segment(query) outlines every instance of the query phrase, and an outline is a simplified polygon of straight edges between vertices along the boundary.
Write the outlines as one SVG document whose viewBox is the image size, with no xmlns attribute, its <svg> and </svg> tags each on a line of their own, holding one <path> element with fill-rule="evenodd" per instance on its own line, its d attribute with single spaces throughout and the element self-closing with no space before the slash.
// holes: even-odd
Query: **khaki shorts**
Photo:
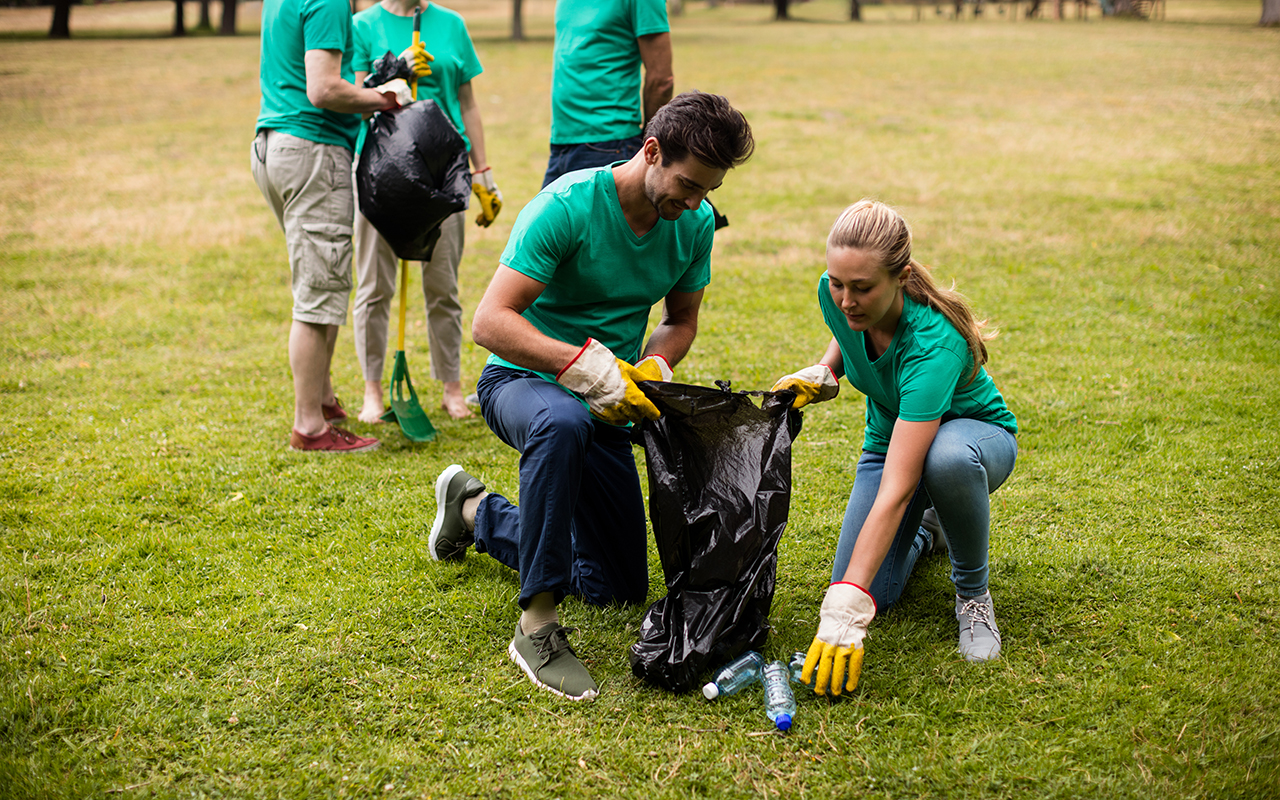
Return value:
<svg viewBox="0 0 1280 800">
<path fill-rule="evenodd" d="M 344 147 L 313 142 L 278 131 L 264 130 L 258 133 L 252 145 L 251 164 L 255 180 L 284 231 L 291 270 L 294 320 L 323 325 L 345 325 L 348 301 L 352 285 L 352 241 L 354 206 L 352 182 L 352 153 Z"/>
</svg>

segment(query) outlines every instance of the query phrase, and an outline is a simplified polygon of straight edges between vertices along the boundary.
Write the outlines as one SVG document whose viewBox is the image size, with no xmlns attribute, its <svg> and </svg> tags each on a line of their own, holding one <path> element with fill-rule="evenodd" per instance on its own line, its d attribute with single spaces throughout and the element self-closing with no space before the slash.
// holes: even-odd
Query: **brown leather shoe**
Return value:
<svg viewBox="0 0 1280 800">
<path fill-rule="evenodd" d="M 291 448 L 298 451 L 313 451 L 333 453 L 343 453 L 366 452 L 376 449 L 381 445 L 377 438 L 362 437 L 330 424 L 323 433 L 315 436 L 308 436 L 292 429 L 290 444 Z"/>
</svg>

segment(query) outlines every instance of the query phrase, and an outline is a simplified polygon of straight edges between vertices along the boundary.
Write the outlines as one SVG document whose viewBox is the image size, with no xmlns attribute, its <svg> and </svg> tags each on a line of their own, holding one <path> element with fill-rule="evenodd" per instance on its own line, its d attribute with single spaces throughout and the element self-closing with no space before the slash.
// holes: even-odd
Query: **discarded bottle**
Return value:
<svg viewBox="0 0 1280 800">
<path fill-rule="evenodd" d="M 801 679 L 804 665 L 807 655 L 805 652 L 795 652 L 790 661 L 789 666 L 791 679 L 793 682 L 812 687 L 812 679 L 807 683 Z"/>
<path fill-rule="evenodd" d="M 702 690 L 705 697 L 710 700 L 725 695 L 732 695 L 761 678 L 761 672 L 764 662 L 763 658 L 758 652 L 748 651 L 722 668 L 716 675 L 712 682 L 707 683 Z"/>
<path fill-rule="evenodd" d="M 779 730 L 785 732 L 790 728 L 797 708 L 795 699 L 790 685 L 791 675 L 789 666 L 780 660 L 776 660 L 766 665 L 763 672 L 763 678 L 765 693 L 765 706 L 766 714 Z"/>
</svg>

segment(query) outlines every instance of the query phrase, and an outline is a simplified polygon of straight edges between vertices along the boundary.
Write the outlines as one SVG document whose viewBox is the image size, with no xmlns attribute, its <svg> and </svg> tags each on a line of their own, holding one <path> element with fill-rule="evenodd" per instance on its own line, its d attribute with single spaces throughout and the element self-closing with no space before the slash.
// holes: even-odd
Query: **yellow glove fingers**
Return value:
<svg viewBox="0 0 1280 800">
<path fill-rule="evenodd" d="M 661 381 L 663 378 L 659 365 L 653 360 L 644 361 L 639 365 L 634 367 L 635 380 Z"/>
<path fill-rule="evenodd" d="M 789 390 L 794 392 L 796 396 L 791 408 L 798 409 L 808 404 L 818 393 L 818 387 L 810 383 L 794 378 L 787 377 L 780 380 L 772 387 L 771 391 L 776 392 Z"/>
<path fill-rule="evenodd" d="M 832 675 L 830 681 L 830 688 L 832 696 L 839 696 L 843 690 L 844 678 L 848 668 L 848 660 L 851 649 L 844 647 L 840 647 L 835 650 L 833 661 Z"/>
<path fill-rule="evenodd" d="M 815 637 L 807 653 L 801 676 L 803 682 L 809 685 L 816 685 L 814 682 L 814 670 L 818 665 L 820 660 L 824 645 L 822 641 Z"/>
<path fill-rule="evenodd" d="M 857 647 L 852 653 L 849 658 L 848 665 L 848 673 L 845 687 L 846 691 L 852 692 L 856 689 L 859 681 L 865 650 L 861 647 Z"/>
<path fill-rule="evenodd" d="M 473 183 L 473 191 L 479 202 L 480 213 L 475 220 L 476 224 L 487 228 L 496 218 L 502 206 L 502 200 L 481 183 Z"/>
<path fill-rule="evenodd" d="M 823 643 L 814 686 L 815 694 L 827 694 L 827 687 L 829 686 L 833 668 L 833 659 L 836 649 L 834 645 Z"/>
</svg>

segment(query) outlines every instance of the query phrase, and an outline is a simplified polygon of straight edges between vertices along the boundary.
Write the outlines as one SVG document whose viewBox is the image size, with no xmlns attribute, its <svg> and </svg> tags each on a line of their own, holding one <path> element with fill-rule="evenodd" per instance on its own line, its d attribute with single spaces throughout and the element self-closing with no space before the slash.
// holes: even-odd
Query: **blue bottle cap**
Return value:
<svg viewBox="0 0 1280 800">
<path fill-rule="evenodd" d="M 792 723 L 792 719 L 790 715 L 782 714 L 776 718 L 775 722 L 777 729 L 784 732 L 789 730 Z"/>
</svg>

